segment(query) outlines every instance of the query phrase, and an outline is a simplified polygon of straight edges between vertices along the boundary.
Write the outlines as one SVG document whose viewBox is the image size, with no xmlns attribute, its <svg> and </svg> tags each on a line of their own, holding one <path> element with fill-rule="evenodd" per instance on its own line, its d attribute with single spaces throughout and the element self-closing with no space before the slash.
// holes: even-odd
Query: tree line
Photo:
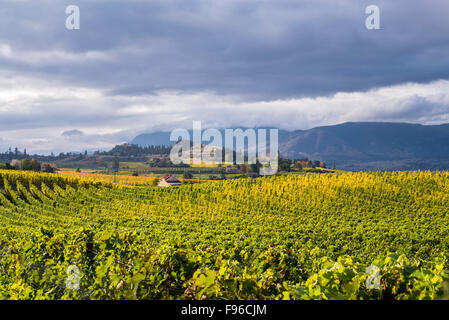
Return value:
<svg viewBox="0 0 449 320">
<path fill-rule="evenodd" d="M 58 170 L 54 164 L 46 163 L 40 163 L 37 159 L 33 158 L 25 158 L 20 160 L 15 159 L 10 162 L 0 163 L 0 169 L 7 170 L 23 170 L 28 171 L 43 172 L 52 173 Z"/>
<path fill-rule="evenodd" d="M 154 155 L 166 155 L 170 154 L 171 146 L 159 145 L 141 146 L 134 144 L 123 144 L 121 145 L 117 145 L 109 151 L 105 152 L 99 152 L 100 155 L 128 156 L 133 156 Z"/>
</svg>

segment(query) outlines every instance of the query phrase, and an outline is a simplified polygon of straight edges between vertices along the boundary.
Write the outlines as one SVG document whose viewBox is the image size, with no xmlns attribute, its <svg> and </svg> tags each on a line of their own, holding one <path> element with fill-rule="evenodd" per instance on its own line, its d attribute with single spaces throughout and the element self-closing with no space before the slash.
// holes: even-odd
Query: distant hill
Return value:
<svg viewBox="0 0 449 320">
<path fill-rule="evenodd" d="M 280 153 L 286 157 L 295 158 L 303 156 L 324 161 L 329 164 L 333 162 L 340 168 L 350 170 L 386 170 L 449 169 L 449 125 L 425 125 L 401 123 L 356 122 L 358 123 L 347 123 L 331 126 L 319 127 L 303 131 L 299 130 L 289 133 L 280 143 Z"/>
<path fill-rule="evenodd" d="M 338 125 L 318 127 L 307 130 L 299 130 L 291 132 L 279 131 L 279 149 L 282 157 L 296 158 L 307 157 L 311 159 L 325 161 L 329 166 L 334 162 L 338 168 L 349 170 L 382 170 L 449 169 L 449 124 L 439 125 L 426 125 L 403 123 L 364 122 L 351 122 Z M 169 133 L 155 133 L 157 134 L 140 135 L 130 143 L 143 145 L 155 145 L 169 142 Z"/>
<path fill-rule="evenodd" d="M 170 132 L 156 132 L 154 133 L 147 133 L 141 134 L 134 138 L 130 143 L 130 144 L 134 144 L 145 147 L 153 145 L 159 145 L 170 146 L 174 144 L 175 143 L 170 141 Z"/>
<path fill-rule="evenodd" d="M 147 133 L 141 134 L 134 138 L 129 144 L 135 144 L 143 147 L 161 145 L 167 146 L 171 146 L 175 143 L 170 140 L 170 132 L 156 132 L 154 133 Z M 279 136 L 280 140 L 283 136 L 290 134 L 288 131 L 279 130 Z M 224 129 L 219 129 L 219 130 L 224 138 L 225 133 Z M 194 137 L 193 136 L 192 130 L 188 130 L 190 137 Z M 269 130 L 269 127 L 263 129 Z M 244 130 L 248 128 L 240 128 Z M 235 127 L 231 129 L 236 129 Z"/>
<path fill-rule="evenodd" d="M 282 142 L 281 153 L 289 157 L 296 157 L 302 154 L 329 160 L 395 160 L 415 158 L 427 159 L 432 158 L 449 158 L 449 125 L 426 126 L 417 124 L 397 123 L 346 123 L 333 126 L 319 127 L 304 131 L 293 131 Z"/>
</svg>

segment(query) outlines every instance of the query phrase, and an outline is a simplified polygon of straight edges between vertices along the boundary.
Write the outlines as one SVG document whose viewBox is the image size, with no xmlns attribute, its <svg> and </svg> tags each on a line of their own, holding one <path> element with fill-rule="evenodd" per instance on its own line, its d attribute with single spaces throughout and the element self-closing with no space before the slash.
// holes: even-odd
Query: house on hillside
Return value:
<svg viewBox="0 0 449 320">
<path fill-rule="evenodd" d="M 182 183 L 180 180 L 173 176 L 167 175 L 160 179 L 158 186 L 163 187 L 179 186 L 183 184 Z"/>
</svg>

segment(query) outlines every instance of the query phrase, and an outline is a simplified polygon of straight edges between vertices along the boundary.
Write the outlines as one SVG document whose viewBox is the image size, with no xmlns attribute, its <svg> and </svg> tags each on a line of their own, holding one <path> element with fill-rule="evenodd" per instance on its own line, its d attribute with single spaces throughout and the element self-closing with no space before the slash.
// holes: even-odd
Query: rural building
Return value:
<svg viewBox="0 0 449 320">
<path fill-rule="evenodd" d="M 173 176 L 167 175 L 169 176 L 165 176 L 159 181 L 158 186 L 162 187 L 166 187 L 177 186 L 182 185 L 182 182 L 180 180 Z"/>
</svg>

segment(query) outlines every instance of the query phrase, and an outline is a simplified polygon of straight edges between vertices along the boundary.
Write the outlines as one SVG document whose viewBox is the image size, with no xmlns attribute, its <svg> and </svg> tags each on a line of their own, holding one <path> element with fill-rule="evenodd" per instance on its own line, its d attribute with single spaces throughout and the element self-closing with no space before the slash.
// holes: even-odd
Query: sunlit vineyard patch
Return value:
<svg viewBox="0 0 449 320">
<path fill-rule="evenodd" d="M 135 187 L 85 177 L 13 171 L 0 171 L 0 297 L 6 299 L 317 299 L 431 299 L 448 297 L 447 259 L 449 239 L 449 174 L 422 172 L 305 174 L 191 184 L 175 188 Z M 79 270 L 77 286 L 69 285 L 68 279 L 74 275 L 71 270 Z"/>
<path fill-rule="evenodd" d="M 83 178 L 92 180 L 97 181 L 114 183 L 127 185 L 138 186 L 156 186 L 159 178 L 152 176 L 138 176 L 115 174 L 106 174 L 92 173 L 69 171 L 58 171 L 58 174 L 68 176 Z"/>
</svg>

